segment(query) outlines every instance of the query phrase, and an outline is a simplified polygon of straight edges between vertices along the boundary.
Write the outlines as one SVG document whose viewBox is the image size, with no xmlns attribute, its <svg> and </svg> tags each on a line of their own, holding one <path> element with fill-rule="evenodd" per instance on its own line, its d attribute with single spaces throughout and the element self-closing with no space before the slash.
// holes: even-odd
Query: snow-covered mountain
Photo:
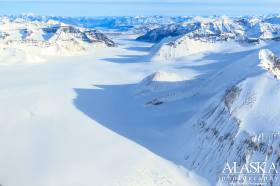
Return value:
<svg viewBox="0 0 280 186">
<path fill-rule="evenodd" d="M 213 181 L 219 171 L 221 175 L 226 162 L 237 162 L 239 169 L 245 164 L 249 165 L 252 162 L 266 162 L 269 166 L 273 162 L 277 170 L 272 173 L 270 178 L 264 184 L 279 185 L 279 181 L 276 177 L 279 170 L 279 138 L 278 134 L 279 128 L 277 122 L 279 119 L 279 105 L 273 103 L 280 97 L 280 92 L 277 87 L 279 87 L 280 83 L 274 76 L 270 70 L 277 68 L 277 67 L 269 69 L 265 68 L 270 72 L 262 71 L 261 67 L 251 66 L 252 72 L 248 71 L 244 79 L 242 79 L 230 88 L 226 90 L 223 96 L 220 91 L 217 97 L 214 96 L 215 100 L 211 100 L 209 104 L 199 115 L 194 117 L 196 121 L 191 120 L 187 125 L 197 132 L 194 142 L 189 144 L 193 149 L 190 153 L 186 153 L 186 164 L 208 176 Z M 275 64 L 275 58 L 270 58 L 274 55 L 266 50 L 260 50 L 260 63 L 263 65 L 265 59 L 267 63 Z M 217 82 L 222 78 L 227 81 L 223 75 L 212 80 Z M 243 175 L 240 172 L 239 176 Z"/>
<path fill-rule="evenodd" d="M 251 162 L 265 162 L 269 165 L 276 165 L 274 172 L 271 172 L 270 177 L 263 181 L 263 185 L 279 185 L 280 183 L 278 178 L 280 154 L 279 143 L 279 105 L 275 101 L 279 99 L 280 95 L 279 86 L 279 57 L 273 51 L 279 53 L 278 42 L 267 42 L 269 43 L 250 50 L 236 51 L 234 47 L 227 51 L 214 49 L 215 54 L 205 54 L 218 57 L 223 55 L 223 58 L 232 53 L 233 58 L 229 58 L 224 61 L 220 59 L 215 66 L 219 67 L 217 71 L 211 75 L 198 80 L 188 79 L 180 79 L 180 74 L 157 73 L 150 75 L 137 85 L 143 88 L 141 94 L 136 95 L 146 98 L 145 104 L 161 107 L 158 105 L 180 105 L 184 103 L 186 112 L 189 113 L 189 119 L 180 127 L 176 130 L 177 140 L 180 145 L 180 150 L 174 152 L 174 154 L 181 154 L 175 159 L 179 158 L 186 167 L 197 172 L 205 177 L 214 185 L 231 185 L 230 182 L 234 184 L 253 185 L 261 182 L 238 179 L 240 181 L 217 181 L 223 175 L 223 171 L 227 162 L 236 162 L 239 170 L 245 165 L 249 166 Z M 206 64 L 211 62 L 202 61 L 202 65 L 198 60 L 193 63 L 195 69 L 199 69 Z M 239 178 L 246 177 L 246 173 L 237 173 L 233 175 Z M 187 65 L 182 68 L 188 68 L 187 57 L 185 62 L 179 62 Z M 195 46 L 191 41 L 187 44 L 194 47 Z M 211 71 L 210 68 L 205 68 L 206 72 Z M 198 58 L 201 51 L 197 51 Z M 262 175 L 255 174 L 257 177 Z"/>
<path fill-rule="evenodd" d="M 241 47 L 247 44 L 258 44 L 264 41 L 271 40 L 278 41 L 280 34 L 280 26 L 279 17 L 250 17 L 232 18 L 224 16 L 220 17 L 195 17 L 193 18 L 178 24 L 163 25 L 148 32 L 144 35 L 137 38 L 138 41 L 159 42 L 154 48 L 155 57 L 162 60 L 185 56 L 196 53 L 216 51 L 220 48 L 226 49 L 231 43 L 236 42 L 235 47 Z"/>
<path fill-rule="evenodd" d="M 280 21 L 278 16 L 273 17 L 250 17 L 232 18 L 225 16 L 220 17 L 194 17 L 184 21 L 177 24 L 163 25 L 159 28 L 154 29 L 150 31 L 144 35 L 138 38 L 138 40 L 153 42 L 158 42 L 166 37 L 173 36 L 177 36 L 185 34 L 191 38 L 198 39 L 207 39 L 211 41 L 227 40 L 232 39 L 240 41 L 253 42 L 257 42 L 260 40 L 267 40 L 272 39 L 276 40 L 279 38 L 280 30 L 279 25 Z"/>
<path fill-rule="evenodd" d="M 165 38 L 159 43 L 155 44 L 151 50 L 151 56 L 154 60 L 163 61 L 171 59 L 174 59 L 187 56 L 189 55 L 198 54 L 203 54 L 209 52 L 218 52 L 231 50 L 234 48 L 235 50 L 239 50 L 243 48 L 243 49 L 250 46 L 244 46 L 244 44 L 241 44 L 232 40 L 230 41 L 208 41 L 204 39 L 206 38 L 196 39 L 191 38 L 187 35 L 182 36 L 174 37 L 169 37 Z"/>
<path fill-rule="evenodd" d="M 49 20 L 53 20 L 67 24 L 87 28 L 100 28 L 115 29 L 123 31 L 131 30 L 136 33 L 143 34 L 151 30 L 159 27 L 163 25 L 175 24 L 184 22 L 190 19 L 190 17 L 181 16 L 177 17 L 159 16 L 126 16 L 104 17 L 72 17 L 50 16 L 39 16 L 32 14 L 24 14 L 17 16 L 9 16 L 9 19 L 13 20 L 21 18 L 27 21 L 33 21 L 46 22 Z"/>
<path fill-rule="evenodd" d="M 2 56 L 7 56 L 6 54 L 10 53 L 17 57 L 12 57 L 10 60 L 14 62 L 19 61 L 33 61 L 37 62 L 43 60 L 44 56 L 65 55 L 77 55 L 85 53 L 88 50 L 94 48 L 113 47 L 117 45 L 105 35 L 99 31 L 94 29 L 88 29 L 66 24 L 53 20 L 48 20 L 47 22 L 31 21 L 26 21 L 25 19 L 21 18 L 12 19 L 8 17 L 0 17 L 0 31 L 1 35 L 0 40 L 0 49 Z M 4 57 L 5 61 L 8 57 Z"/>
</svg>

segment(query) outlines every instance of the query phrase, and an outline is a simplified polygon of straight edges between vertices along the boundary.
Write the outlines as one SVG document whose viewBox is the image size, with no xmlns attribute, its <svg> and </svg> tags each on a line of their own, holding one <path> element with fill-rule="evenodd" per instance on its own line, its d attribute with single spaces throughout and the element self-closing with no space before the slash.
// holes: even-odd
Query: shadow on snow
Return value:
<svg viewBox="0 0 280 186">
<path fill-rule="evenodd" d="M 154 98 L 153 96 L 160 96 L 165 91 L 155 94 L 151 94 L 144 96 L 137 96 L 135 93 L 136 84 L 126 84 L 124 85 L 94 85 L 99 88 L 85 89 L 75 89 L 77 97 L 73 100 L 74 104 L 78 109 L 101 125 L 135 142 L 148 149 L 154 153 L 179 165 L 184 165 L 184 151 L 183 147 L 186 139 L 187 131 L 180 130 L 182 125 L 192 117 L 197 111 L 193 105 L 201 106 L 210 98 L 202 95 L 197 95 L 194 97 L 189 97 L 155 106 L 145 104 Z M 210 54 L 204 57 L 203 60 L 213 61 L 209 63 L 193 64 L 186 64 L 178 68 L 191 68 L 199 71 L 203 73 L 192 79 L 181 82 L 181 88 L 187 92 L 194 88 L 194 94 L 197 86 L 207 83 L 208 76 L 209 77 L 225 67 L 232 64 L 232 61 L 236 61 L 240 57 L 244 57 L 248 52 L 222 54 L 222 56 L 217 56 Z M 116 58 L 108 60 L 121 63 L 135 61 L 140 56 L 128 56 L 124 55 L 119 59 Z M 161 82 L 165 84 L 172 84 L 175 82 Z M 193 107 L 187 107 L 191 105 Z"/>
</svg>

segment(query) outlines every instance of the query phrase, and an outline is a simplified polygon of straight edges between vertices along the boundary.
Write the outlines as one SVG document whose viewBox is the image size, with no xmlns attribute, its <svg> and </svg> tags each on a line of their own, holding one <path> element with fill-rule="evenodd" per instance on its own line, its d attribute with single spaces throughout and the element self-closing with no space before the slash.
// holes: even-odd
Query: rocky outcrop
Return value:
<svg viewBox="0 0 280 186">
<path fill-rule="evenodd" d="M 261 67 L 262 67 L 270 72 L 275 78 L 280 79 L 280 58 L 279 58 L 271 51 L 267 49 L 262 49 L 261 51 L 260 49 L 259 55 L 260 63 Z"/>
<path fill-rule="evenodd" d="M 109 47 L 113 47 L 117 46 L 116 43 L 111 40 L 105 35 L 99 31 L 94 29 L 88 29 L 75 26 L 71 25 L 67 25 L 56 21 L 38 22 L 28 22 L 24 20 L 18 19 L 14 20 L 4 19 L 2 22 L 2 26 L 0 29 L 1 36 L 0 37 L 0 48 L 4 49 L 7 48 L 15 48 L 22 51 L 26 53 L 29 50 L 37 50 L 33 54 L 44 55 L 78 55 L 83 53 L 92 48 Z"/>
<path fill-rule="evenodd" d="M 279 40 L 280 34 L 280 23 L 278 19 L 277 21 L 264 17 L 257 18 L 255 17 L 231 18 L 229 17 L 224 16 L 220 17 L 211 17 L 207 18 L 199 17 L 190 18 L 188 21 L 181 23 L 169 25 L 163 25 L 160 27 L 152 30 L 148 32 L 144 35 L 139 37 L 138 40 L 153 42 L 158 42 L 167 37 L 171 37 L 185 35 L 192 39 L 207 41 L 223 41 L 234 40 L 239 42 L 252 43 L 257 43 L 264 40 Z"/>
</svg>

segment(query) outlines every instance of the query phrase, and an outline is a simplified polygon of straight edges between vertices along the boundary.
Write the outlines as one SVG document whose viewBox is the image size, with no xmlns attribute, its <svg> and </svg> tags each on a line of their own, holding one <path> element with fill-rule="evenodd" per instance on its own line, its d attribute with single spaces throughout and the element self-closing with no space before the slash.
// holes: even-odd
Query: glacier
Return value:
<svg viewBox="0 0 280 186">
<path fill-rule="evenodd" d="M 0 16 L 0 127 L 0 185 L 45 186 L 91 185 L 106 186 L 147 186 L 239 185 L 253 185 L 247 181 L 224 182 L 219 180 L 227 163 L 235 162 L 238 169 L 256 162 L 265 162 L 276 166 L 275 172 L 262 184 L 277 186 L 280 182 L 277 178 L 280 164 L 279 116 L 279 76 L 280 50 L 279 46 L 280 22 L 280 15 L 230 17 L 226 16 L 211 16 L 207 17 L 191 16 L 172 17 L 160 16 L 149 16 L 101 17 L 97 18 L 81 17 L 38 16 L 30 13 L 17 16 Z M 238 172 L 236 176 L 241 179 L 245 174 Z"/>
</svg>

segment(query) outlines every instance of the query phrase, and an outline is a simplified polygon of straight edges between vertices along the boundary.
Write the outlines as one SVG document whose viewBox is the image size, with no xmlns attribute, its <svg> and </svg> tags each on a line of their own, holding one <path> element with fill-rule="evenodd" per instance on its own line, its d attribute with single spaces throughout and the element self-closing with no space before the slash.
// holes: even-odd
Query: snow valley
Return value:
<svg viewBox="0 0 280 186">
<path fill-rule="evenodd" d="M 280 15 L 266 16 L 236 17 L 217 16 L 205 17 L 165 17 L 161 16 L 115 17 L 102 17 L 98 18 L 21 15 L 21 16 L 0 16 L 0 126 L 0 184 L 4 186 L 65 186 L 72 185 L 95 186 L 158 186 L 252 185 L 247 169 L 257 161 L 269 166 L 269 171 L 264 173 L 253 172 L 256 178 L 268 178 L 254 180 L 254 184 L 278 186 L 280 182 L 278 178 L 280 154 L 279 120 L 280 76 Z M 232 164 L 237 172 L 228 171 L 226 176 L 224 170 L 232 170 Z M 231 179 L 220 179 L 222 175 Z"/>
</svg>

